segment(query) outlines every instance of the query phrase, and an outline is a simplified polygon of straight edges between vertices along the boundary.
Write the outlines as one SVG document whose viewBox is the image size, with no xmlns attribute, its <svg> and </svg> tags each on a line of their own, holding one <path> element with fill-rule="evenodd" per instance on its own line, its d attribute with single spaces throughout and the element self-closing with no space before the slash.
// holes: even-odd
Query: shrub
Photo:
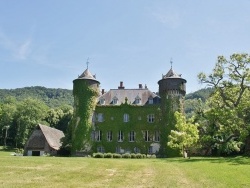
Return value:
<svg viewBox="0 0 250 188">
<path fill-rule="evenodd" d="M 113 158 L 122 158 L 122 155 L 120 154 L 115 153 L 114 155 L 113 153 Z"/>
<path fill-rule="evenodd" d="M 105 153 L 104 156 L 104 158 L 113 158 L 113 154 L 111 153 Z"/>
<path fill-rule="evenodd" d="M 142 154 L 138 153 L 136 154 L 136 158 L 141 159 L 142 158 Z"/>
<path fill-rule="evenodd" d="M 102 153 L 94 153 L 93 156 L 95 158 L 104 158 L 104 154 Z"/>
<path fill-rule="evenodd" d="M 126 153 L 122 155 L 122 158 L 131 158 L 131 155 L 128 153 Z"/>
<path fill-rule="evenodd" d="M 146 154 L 142 154 L 142 158 L 146 158 L 147 157 Z"/>
<path fill-rule="evenodd" d="M 131 158 L 136 158 L 136 154 L 135 153 L 131 153 Z"/>
</svg>

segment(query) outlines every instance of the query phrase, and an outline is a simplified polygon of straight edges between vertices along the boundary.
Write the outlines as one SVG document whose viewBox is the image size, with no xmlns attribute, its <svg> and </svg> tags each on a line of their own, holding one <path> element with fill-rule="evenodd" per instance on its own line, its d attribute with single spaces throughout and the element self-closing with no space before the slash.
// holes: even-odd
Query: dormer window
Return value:
<svg viewBox="0 0 250 188">
<path fill-rule="evenodd" d="M 135 99 L 135 104 L 141 104 L 141 99 L 137 94 L 137 97 Z"/>
<path fill-rule="evenodd" d="M 153 97 L 150 97 L 148 100 L 148 104 L 153 104 Z"/>
<path fill-rule="evenodd" d="M 114 105 L 117 105 L 118 103 L 118 98 L 116 97 L 114 97 L 112 102 L 113 102 Z"/>
<path fill-rule="evenodd" d="M 105 104 L 105 99 L 103 98 L 100 99 L 100 104 L 103 105 Z"/>
</svg>

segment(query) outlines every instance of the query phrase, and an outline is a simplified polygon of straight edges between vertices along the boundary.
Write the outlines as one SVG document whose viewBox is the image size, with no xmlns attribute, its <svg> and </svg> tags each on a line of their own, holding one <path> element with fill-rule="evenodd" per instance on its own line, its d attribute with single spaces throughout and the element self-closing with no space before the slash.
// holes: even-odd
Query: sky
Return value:
<svg viewBox="0 0 250 188">
<path fill-rule="evenodd" d="M 218 56 L 222 55 L 228 58 L 234 53 L 250 53 L 250 0 L 211 0 L 207 1 L 199 0 L 113 0 L 43 0 L 39 1 L 27 0 L 0 0 L 0 89 L 11 89 L 34 86 L 43 86 L 49 88 L 56 88 L 73 89 L 73 82 L 87 67 L 87 59 L 89 63 L 89 71 L 96 76 L 97 80 L 101 82 L 101 89 L 109 90 L 117 88 L 122 80 L 126 89 L 138 88 L 138 84 L 146 84 L 149 89 L 154 92 L 158 91 L 158 82 L 169 70 L 171 66 L 170 62 L 172 58 L 173 69 L 187 80 L 187 93 L 194 92 L 207 86 L 199 84 L 197 76 L 199 72 L 211 73 Z"/>
</svg>

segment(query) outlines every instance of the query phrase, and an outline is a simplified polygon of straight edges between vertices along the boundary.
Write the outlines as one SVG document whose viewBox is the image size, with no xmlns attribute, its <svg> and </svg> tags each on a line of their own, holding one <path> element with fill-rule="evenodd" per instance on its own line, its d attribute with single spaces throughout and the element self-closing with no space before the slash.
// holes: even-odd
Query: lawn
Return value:
<svg viewBox="0 0 250 188">
<path fill-rule="evenodd" d="M 190 187 L 250 187 L 250 158 L 243 157 L 229 158 L 196 158 L 186 159 L 178 158 L 156 159 L 106 159 L 84 158 L 77 158 L 73 157 L 69 158 L 59 157 L 33 157 L 13 156 L 9 155 L 13 152 L 0 151 L 0 187 L 92 187 L 134 187 L 139 188 L 150 187 Z"/>
</svg>

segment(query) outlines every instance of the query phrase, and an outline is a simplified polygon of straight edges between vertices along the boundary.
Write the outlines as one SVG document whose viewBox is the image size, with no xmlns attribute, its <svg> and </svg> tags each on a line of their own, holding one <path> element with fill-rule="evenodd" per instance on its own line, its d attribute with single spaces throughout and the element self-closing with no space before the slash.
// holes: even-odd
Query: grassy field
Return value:
<svg viewBox="0 0 250 188">
<path fill-rule="evenodd" d="M 189 187 L 246 187 L 250 187 L 250 158 L 241 157 L 231 158 L 198 158 L 184 159 L 180 158 L 162 159 L 106 159 L 84 158 L 42 157 L 33 157 L 11 156 L 11 152 L 0 151 L 0 187 L 88 187 L 127 187 L 131 188 L 158 187 Z"/>
</svg>

